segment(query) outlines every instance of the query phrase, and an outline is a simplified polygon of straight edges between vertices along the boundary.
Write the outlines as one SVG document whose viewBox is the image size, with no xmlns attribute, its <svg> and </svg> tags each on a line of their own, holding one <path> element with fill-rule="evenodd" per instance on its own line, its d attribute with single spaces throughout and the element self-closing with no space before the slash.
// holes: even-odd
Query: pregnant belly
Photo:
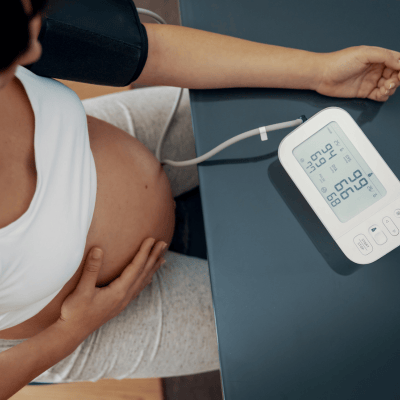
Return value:
<svg viewBox="0 0 400 400">
<path fill-rule="evenodd" d="M 106 285 L 118 276 L 130 262 L 139 249 L 144 239 L 150 237 L 170 243 L 174 232 L 175 214 L 174 202 L 169 181 L 161 165 L 148 149 L 140 142 L 125 132 L 103 121 L 88 116 L 89 136 L 96 167 L 98 180 L 96 204 L 92 223 L 87 238 L 85 252 L 94 246 L 100 246 L 104 251 L 104 258 L 103 267 L 99 274 L 98 286 Z"/>
<path fill-rule="evenodd" d="M 103 264 L 98 277 L 97 286 L 104 286 L 119 276 L 127 265 L 131 262 L 144 240 L 149 237 L 164 241 L 169 245 L 173 236 L 175 220 L 175 205 L 167 176 L 158 161 L 142 143 L 125 132 L 104 121 L 88 116 L 88 125 L 90 144 L 96 166 L 97 180 L 97 192 L 95 208 L 91 225 L 87 237 L 83 258 L 75 274 L 49 304 L 35 316 L 20 324 L 0 332 L 0 339 L 22 339 L 32 337 L 58 320 L 63 301 L 75 288 L 79 281 L 87 254 L 93 246 L 100 246 L 104 251 Z"/>
</svg>

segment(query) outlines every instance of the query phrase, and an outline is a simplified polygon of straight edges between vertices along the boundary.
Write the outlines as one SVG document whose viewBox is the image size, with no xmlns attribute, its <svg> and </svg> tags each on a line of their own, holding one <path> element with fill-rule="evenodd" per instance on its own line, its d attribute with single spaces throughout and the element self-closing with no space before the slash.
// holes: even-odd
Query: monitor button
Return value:
<svg viewBox="0 0 400 400">
<path fill-rule="evenodd" d="M 381 245 L 387 242 L 387 238 L 386 236 L 382 231 L 377 225 L 374 225 L 369 228 L 369 232 L 370 234 L 374 239 L 377 244 Z"/>
<path fill-rule="evenodd" d="M 384 217 L 382 221 L 383 221 L 383 223 L 389 232 L 392 236 L 395 236 L 399 234 L 399 230 L 392 220 L 388 217 Z"/>
<path fill-rule="evenodd" d="M 366 235 L 360 234 L 353 239 L 353 240 L 355 244 L 359 250 L 363 255 L 367 255 L 372 252 L 373 249 L 372 246 L 365 236 Z"/>
</svg>

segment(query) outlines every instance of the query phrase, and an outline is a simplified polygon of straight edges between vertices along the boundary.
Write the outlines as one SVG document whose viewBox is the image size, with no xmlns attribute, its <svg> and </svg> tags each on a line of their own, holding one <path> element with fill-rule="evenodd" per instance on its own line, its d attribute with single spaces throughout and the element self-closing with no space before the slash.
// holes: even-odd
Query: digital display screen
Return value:
<svg viewBox="0 0 400 400">
<path fill-rule="evenodd" d="M 293 155 L 307 174 L 326 202 L 341 222 L 346 222 L 385 196 L 387 192 L 382 184 L 337 123 L 332 121 L 293 150 Z"/>
</svg>

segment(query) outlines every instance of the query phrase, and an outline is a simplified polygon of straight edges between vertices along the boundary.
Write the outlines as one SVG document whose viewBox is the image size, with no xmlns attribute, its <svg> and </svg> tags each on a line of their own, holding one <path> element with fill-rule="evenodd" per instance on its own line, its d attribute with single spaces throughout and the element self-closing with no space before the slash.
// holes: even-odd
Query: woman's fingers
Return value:
<svg viewBox="0 0 400 400">
<path fill-rule="evenodd" d="M 377 84 L 378 89 L 374 89 L 379 93 L 378 95 L 380 99 L 386 99 L 386 100 L 395 93 L 396 89 L 399 87 L 400 83 L 397 76 L 397 72 L 396 72 L 391 75 L 390 79 L 381 78 L 378 82 L 378 86 Z"/>
<path fill-rule="evenodd" d="M 164 254 L 166 250 L 166 243 L 162 242 L 158 242 L 154 247 L 154 248 L 152 252 L 149 256 L 145 266 L 141 273 L 141 274 L 138 278 L 138 280 L 143 280 L 152 270 L 157 264 L 157 262 L 161 259 Z"/>
<path fill-rule="evenodd" d="M 153 275 L 155 271 L 159 269 L 163 260 L 163 256 L 167 250 L 165 242 L 158 243 L 148 261 L 141 275 L 137 280 L 132 286 L 136 288 L 141 286 L 142 284 L 148 277 Z"/>
<path fill-rule="evenodd" d="M 150 253 L 156 240 L 152 238 L 147 238 L 149 239 L 144 240 L 139 250 L 135 256 L 130 264 L 123 270 L 122 274 L 108 285 L 109 287 L 113 288 L 118 285 L 118 291 L 122 291 L 126 292 L 130 287 L 133 281 L 137 280 L 140 276 L 144 270 Z"/>
<path fill-rule="evenodd" d="M 166 246 L 161 252 L 160 255 L 154 264 L 150 263 L 143 272 L 141 276 L 133 283 L 128 296 L 129 300 L 130 301 L 136 298 L 140 293 L 147 285 L 151 283 L 153 276 L 166 261 L 163 257 L 167 250 Z"/>
<path fill-rule="evenodd" d="M 392 83 L 396 84 L 394 85 L 399 85 L 400 83 L 399 79 L 398 78 L 397 73 L 393 73 L 391 77 L 387 78 L 381 77 L 379 80 L 377 85 L 379 88 L 385 85 L 389 86 Z"/>
<path fill-rule="evenodd" d="M 398 71 L 394 71 L 388 68 L 383 72 L 383 76 L 378 82 L 378 88 L 379 94 L 381 98 L 388 98 L 393 95 L 400 84 Z"/>
<path fill-rule="evenodd" d="M 102 266 L 103 258 L 103 251 L 97 247 L 91 249 L 87 256 L 81 277 L 79 282 L 75 289 L 77 293 L 89 293 L 93 294 L 94 293 L 99 272 Z"/>
<path fill-rule="evenodd" d="M 158 242 L 153 251 L 149 257 L 147 261 L 147 266 L 146 264 L 145 270 L 151 269 L 157 261 L 164 253 L 165 249 L 166 249 L 167 245 L 165 242 L 159 241 L 161 242 Z"/>
<path fill-rule="evenodd" d="M 389 67 L 385 67 L 385 68 L 382 73 L 382 76 L 386 79 L 392 78 L 391 77 L 394 71 L 396 74 L 400 71 L 396 71 Z"/>
<path fill-rule="evenodd" d="M 140 285 L 143 280 L 148 274 L 152 269 L 157 261 L 162 255 L 166 248 L 166 243 L 159 241 L 153 248 L 154 240 L 146 241 L 142 245 L 139 251 L 136 255 L 131 263 L 125 269 L 121 277 L 124 282 L 124 286 L 125 290 L 129 290 L 129 288 L 137 283 Z"/>
<path fill-rule="evenodd" d="M 165 261 L 161 256 L 160 258 L 155 264 L 153 268 L 144 279 L 140 281 L 140 286 L 134 285 L 133 286 L 129 296 L 130 296 L 130 301 L 135 299 L 141 292 L 142 290 L 152 282 L 154 274 L 156 273 L 165 262 Z"/>
<path fill-rule="evenodd" d="M 398 86 L 398 82 L 397 84 L 392 80 L 387 80 L 384 84 L 384 85 L 380 87 L 380 91 L 382 95 L 390 96 L 393 95 L 396 90 Z"/>
</svg>

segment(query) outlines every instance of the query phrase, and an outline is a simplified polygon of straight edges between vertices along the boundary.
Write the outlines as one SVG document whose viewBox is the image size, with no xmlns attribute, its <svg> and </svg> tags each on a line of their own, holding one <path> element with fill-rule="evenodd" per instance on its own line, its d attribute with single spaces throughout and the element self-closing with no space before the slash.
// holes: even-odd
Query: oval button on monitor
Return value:
<svg viewBox="0 0 400 400">
<path fill-rule="evenodd" d="M 378 225 L 374 225 L 369 228 L 369 232 L 370 234 L 374 239 L 377 244 L 381 245 L 387 242 L 387 238 L 386 236 L 379 227 Z"/>
<path fill-rule="evenodd" d="M 388 217 L 384 217 L 382 221 L 385 226 L 389 232 L 392 236 L 395 236 L 399 234 L 399 230 L 392 220 Z"/>
<path fill-rule="evenodd" d="M 359 250 L 363 255 L 367 255 L 372 252 L 372 246 L 365 236 L 366 235 L 360 234 L 353 239 L 353 240 L 355 244 Z"/>
</svg>

